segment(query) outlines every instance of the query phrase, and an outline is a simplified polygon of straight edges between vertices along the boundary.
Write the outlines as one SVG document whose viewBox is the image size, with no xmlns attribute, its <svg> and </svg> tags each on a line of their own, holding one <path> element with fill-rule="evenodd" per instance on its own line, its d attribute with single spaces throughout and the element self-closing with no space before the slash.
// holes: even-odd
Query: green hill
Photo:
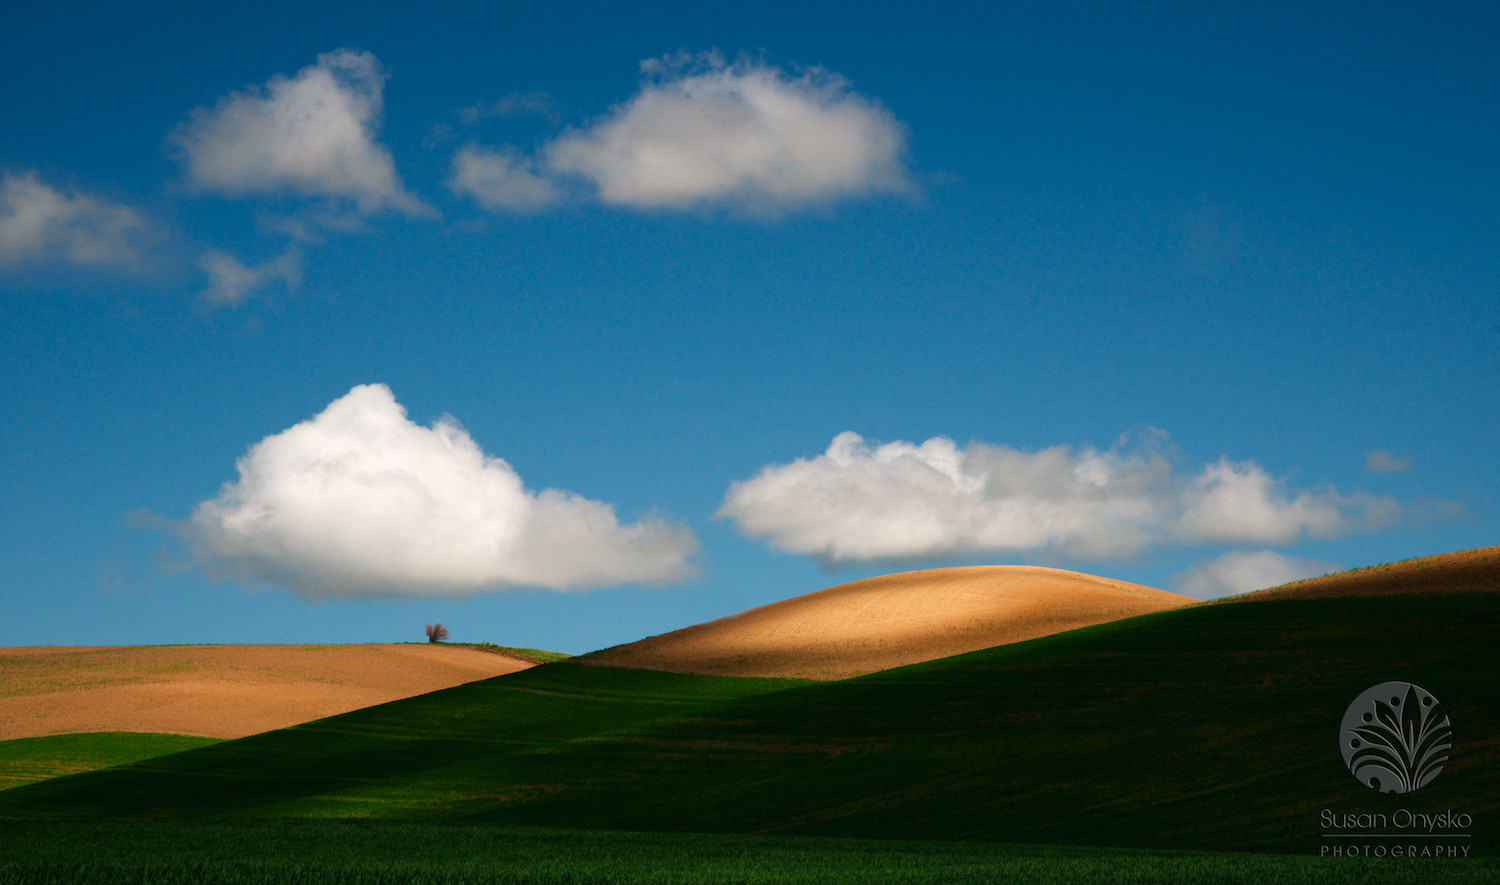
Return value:
<svg viewBox="0 0 1500 885">
<path fill-rule="evenodd" d="M 14 739 L 0 742 L 0 790 L 80 772 L 110 767 L 217 743 L 219 739 L 170 734 L 123 732 L 95 732 Z"/>
<path fill-rule="evenodd" d="M 1500 695 L 1494 689 L 1500 593 L 1458 593 L 1435 596 L 1284 600 L 1179 609 L 836 683 L 706 677 L 560 663 L 275 732 L 0 793 L 0 816 L 163 818 L 367 817 L 591 829 L 780 834 L 1318 853 L 1326 843 L 1321 813 L 1456 812 L 1473 817 L 1464 844 L 1481 856 L 1494 848 L 1492 820 L 1500 806 Z M 1392 680 L 1411 681 L 1436 694 L 1452 717 L 1455 747 L 1434 783 L 1409 796 L 1379 795 L 1352 779 L 1338 750 L 1339 723 L 1349 702 L 1371 685 Z"/>
</svg>

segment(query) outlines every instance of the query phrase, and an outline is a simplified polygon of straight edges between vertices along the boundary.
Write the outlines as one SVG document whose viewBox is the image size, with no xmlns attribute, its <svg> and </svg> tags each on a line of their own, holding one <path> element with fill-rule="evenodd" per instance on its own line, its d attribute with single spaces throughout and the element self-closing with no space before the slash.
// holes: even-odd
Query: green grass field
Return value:
<svg viewBox="0 0 1500 885">
<path fill-rule="evenodd" d="M 442 817 L 492 790 L 505 790 L 494 801 L 518 800 L 553 789 L 547 762 L 563 748 L 584 745 L 659 719 L 691 719 L 744 694 L 778 690 L 798 683 L 787 680 L 736 679 L 601 668 L 559 663 L 453 688 L 294 727 L 104 771 L 22 787 L 0 793 L 0 816 L 61 817 L 278 815 L 423 818 Z"/>
<path fill-rule="evenodd" d="M 1491 879 L 1500 797 L 1500 692 L 1495 692 L 1493 638 L 1500 629 L 1500 594 L 1273 601 L 1180 609 L 836 683 L 692 676 L 559 663 L 267 734 L 0 792 L 0 817 L 35 828 L 23 854 L 49 870 L 76 832 L 68 819 L 106 819 L 105 844 L 84 858 L 119 858 L 133 828 L 186 828 L 211 843 L 253 831 L 366 825 L 425 845 L 437 833 L 472 833 L 462 839 L 530 843 L 516 833 L 548 833 L 539 844 L 615 846 L 627 857 L 607 879 L 560 862 L 521 860 L 511 873 L 480 866 L 442 881 L 901 881 L 996 881 L 1013 873 L 1026 881 L 1076 881 L 1110 869 L 1109 880 L 1200 881 L 1396 881 L 1441 870 L 1455 882 Z M 1435 693 L 1452 717 L 1456 748 L 1438 780 L 1408 797 L 1376 794 L 1351 778 L 1337 749 L 1344 707 L 1365 688 L 1386 680 L 1412 681 Z M 1428 814 L 1453 809 L 1475 819 L 1465 841 L 1471 860 L 1324 860 L 1320 813 L 1392 812 L 1403 808 Z M 871 845 L 887 846 L 905 867 L 853 871 Z M 970 850 L 984 854 L 972 874 L 958 870 Z M 288 848 L 284 857 L 315 861 L 315 850 Z M 354 881 L 388 881 L 363 866 Z M 707 856 L 715 872 L 681 866 Z M 926 862 L 953 875 L 924 879 Z"/>
<path fill-rule="evenodd" d="M 359 883 L 363 885 L 416 882 L 527 885 L 980 885 L 984 883 L 1226 883 L 1330 883 L 1336 885 L 1416 881 L 1428 885 L 1493 881 L 1500 868 L 1493 860 L 1402 862 L 1252 854 L 834 838 L 642 833 L 374 821 L 276 821 L 221 822 L 88 822 L 16 823 L 0 828 L 0 885 L 47 883 L 58 885 L 209 885 L 213 883 Z"/>
<path fill-rule="evenodd" d="M 48 779 L 125 764 L 218 743 L 217 739 L 180 735 L 118 732 L 70 734 L 0 741 L 0 790 Z"/>
<path fill-rule="evenodd" d="M 505 646 L 501 646 L 486 642 L 482 643 L 452 643 L 446 641 L 440 644 L 477 649 L 519 658 L 537 663 L 551 663 L 569 659 L 572 656 L 564 653 L 535 649 Z"/>
</svg>

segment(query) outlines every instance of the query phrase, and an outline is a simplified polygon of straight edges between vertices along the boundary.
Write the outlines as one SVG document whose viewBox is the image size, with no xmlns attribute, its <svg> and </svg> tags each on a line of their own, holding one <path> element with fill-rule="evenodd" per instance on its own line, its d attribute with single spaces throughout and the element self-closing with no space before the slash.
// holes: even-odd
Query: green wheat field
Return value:
<svg viewBox="0 0 1500 885">
<path fill-rule="evenodd" d="M 1456 593 L 1344 599 L 1284 599 L 1173 610 L 838 682 L 697 676 L 558 663 L 239 740 L 175 745 L 171 737 L 73 736 L 0 743 L 0 776 L 33 781 L 0 791 L 0 882 L 949 883 L 1012 882 L 1480 882 L 1500 879 L 1494 822 L 1500 809 L 1500 696 L 1493 639 L 1500 627 L 1500 593 Z M 1441 699 L 1452 720 L 1454 748 L 1440 776 L 1406 796 L 1375 793 L 1352 778 L 1338 751 L 1339 724 L 1349 702 L 1374 683 L 1415 682 Z M 1376 843 L 1401 857 L 1329 856 L 1349 846 L 1324 830 L 1324 814 L 1392 816 L 1399 811 L 1468 815 L 1463 833 L 1404 832 Z M 1406 847 L 1440 845 L 1462 857 L 1408 857 Z"/>
</svg>

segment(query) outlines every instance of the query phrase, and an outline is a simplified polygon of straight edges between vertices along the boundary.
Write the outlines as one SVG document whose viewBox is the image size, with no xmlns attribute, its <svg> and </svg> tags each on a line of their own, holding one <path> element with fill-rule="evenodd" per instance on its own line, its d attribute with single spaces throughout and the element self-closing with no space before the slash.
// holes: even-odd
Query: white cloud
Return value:
<svg viewBox="0 0 1500 885">
<path fill-rule="evenodd" d="M 302 280 L 302 255 L 294 246 L 277 257 L 255 267 L 248 266 L 230 253 L 212 249 L 204 250 L 197 263 L 209 278 L 202 294 L 206 301 L 216 306 L 236 307 L 258 290 L 278 282 L 294 291 L 300 287 Z"/>
<path fill-rule="evenodd" d="M 196 109 L 172 137 L 184 155 L 188 182 L 196 189 L 236 197 L 261 194 L 289 194 L 351 200 L 361 213 L 390 209 L 413 214 L 432 214 L 432 210 L 405 190 L 397 176 L 391 154 L 376 141 L 385 76 L 372 54 L 343 49 L 320 55 L 315 65 L 303 69 L 294 77 L 274 76 L 265 86 L 231 94 L 213 107 Z"/>
<path fill-rule="evenodd" d="M 558 201 L 562 194 L 552 181 L 536 174 L 533 161 L 510 151 L 496 151 L 469 144 L 458 151 L 453 160 L 450 187 L 455 194 L 470 196 L 484 208 L 494 211 L 505 210 L 523 212 L 540 210 Z"/>
<path fill-rule="evenodd" d="M 1171 528 L 1174 535 L 1185 540 L 1233 543 L 1286 544 L 1305 536 L 1333 538 L 1357 529 L 1376 530 L 1393 522 L 1400 510 L 1394 499 L 1364 495 L 1344 496 L 1333 490 L 1289 492 L 1261 468 L 1251 462 L 1233 463 L 1223 459 L 1205 468 L 1178 497 L 1183 508 Z"/>
<path fill-rule="evenodd" d="M 61 261 L 79 265 L 131 267 L 139 264 L 147 247 L 160 236 L 136 209 L 95 197 L 79 194 L 67 195 L 41 182 L 33 171 L 23 175 L 6 175 L 0 182 L 0 266 Z"/>
<path fill-rule="evenodd" d="M 1366 458 L 1366 466 L 1369 471 L 1378 473 L 1399 472 L 1408 472 L 1411 468 L 1409 460 L 1398 457 L 1386 450 L 1375 450 L 1367 453 Z"/>
<path fill-rule="evenodd" d="M 1169 458 L 1150 448 L 1136 451 L 1052 448 L 1032 453 L 974 442 L 965 449 L 940 436 L 918 445 L 901 441 L 872 446 L 853 432 L 838 435 L 823 455 L 765 467 L 752 478 L 732 484 L 718 513 L 733 519 L 742 533 L 765 540 L 778 549 L 814 556 L 827 564 L 1013 551 L 1055 551 L 1071 558 L 1089 560 L 1126 558 L 1156 545 L 1204 542 L 1285 543 L 1306 536 L 1328 537 L 1383 525 L 1401 510 L 1394 500 L 1364 495 L 1345 496 L 1333 491 L 1290 491 L 1254 464 L 1219 461 L 1190 476 L 1180 475 Z"/>
<path fill-rule="evenodd" d="M 839 76 L 817 69 L 794 79 L 775 67 L 745 61 L 729 66 L 715 55 L 644 62 L 643 71 L 658 78 L 591 127 L 563 135 L 544 148 L 545 165 L 554 173 L 579 175 L 595 185 L 602 202 L 636 208 L 683 208 L 717 202 L 767 212 L 881 192 L 908 193 L 915 189 L 905 164 L 907 135 L 903 126 L 877 102 L 856 93 Z"/>
<path fill-rule="evenodd" d="M 1336 564 L 1317 560 L 1292 558 L 1272 551 L 1235 551 L 1194 566 L 1174 579 L 1174 588 L 1176 592 L 1202 599 L 1212 599 L 1271 587 L 1339 571 L 1341 567 Z"/>
<path fill-rule="evenodd" d="M 456 421 L 446 418 L 425 429 L 409 421 L 387 386 L 358 386 L 313 418 L 256 443 L 238 463 L 239 480 L 224 485 L 217 497 L 199 504 L 185 529 L 199 559 L 211 569 L 232 575 L 282 584 L 307 598 L 450 595 L 515 586 L 566 589 L 631 582 L 660 583 L 686 578 L 694 571 L 686 559 L 698 549 L 692 532 L 652 519 L 621 525 L 612 506 L 553 489 L 533 494 L 505 461 L 485 455 Z"/>
</svg>

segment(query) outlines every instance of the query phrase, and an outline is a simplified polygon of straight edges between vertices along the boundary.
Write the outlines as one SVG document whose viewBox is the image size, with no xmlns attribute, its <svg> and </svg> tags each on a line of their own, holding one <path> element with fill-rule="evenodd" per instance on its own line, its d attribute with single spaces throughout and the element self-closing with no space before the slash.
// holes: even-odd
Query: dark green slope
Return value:
<svg viewBox="0 0 1500 885">
<path fill-rule="evenodd" d="M 723 678 L 602 668 L 556 663 L 280 730 L 123 766 L 0 791 L 0 817 L 226 817 L 316 813 L 325 806 L 338 816 L 429 817 L 480 804 L 516 802 L 569 785 L 582 787 L 609 776 L 593 767 L 558 773 L 553 763 L 566 748 L 661 718 L 686 719 L 727 699 L 799 684 L 789 680 Z"/>
<path fill-rule="evenodd" d="M 565 791 L 484 814 L 487 819 L 561 825 L 1236 849 L 1316 851 L 1324 841 L 1318 815 L 1325 808 L 1341 813 L 1452 810 L 1473 815 L 1475 851 L 1494 844 L 1493 818 L 1500 809 L 1500 659 L 1500 594 L 1270 602 L 1172 611 L 842 682 L 746 699 L 725 706 L 716 717 L 665 725 L 611 746 L 649 776 L 586 790 Z M 1340 721 L 1347 705 L 1367 687 L 1389 680 L 1415 681 L 1441 699 L 1453 720 L 1456 748 L 1442 775 L 1418 793 L 1403 797 L 1377 794 L 1353 780 L 1337 751 Z"/>
<path fill-rule="evenodd" d="M 0 816 L 364 816 L 459 819 L 563 827 L 807 834 L 1316 852 L 1323 842 L 1318 813 L 1449 809 L 1474 816 L 1472 851 L 1488 854 L 1500 805 L 1500 697 L 1495 639 L 1500 633 L 1500 593 L 1422 597 L 1272 601 L 1171 611 L 837 683 L 808 684 L 674 675 L 563 663 L 193 752 L 0 793 Z M 1388 680 L 1413 681 L 1437 695 L 1452 716 L 1456 749 L 1437 781 L 1409 797 L 1381 796 L 1353 781 L 1337 751 L 1338 729 L 1345 708 L 1364 688 Z"/>
<path fill-rule="evenodd" d="M 171 734 L 116 732 L 97 732 L 13 739 L 0 741 L 0 790 L 27 783 L 45 780 L 69 774 L 120 765 L 217 743 L 220 739 Z"/>
</svg>

